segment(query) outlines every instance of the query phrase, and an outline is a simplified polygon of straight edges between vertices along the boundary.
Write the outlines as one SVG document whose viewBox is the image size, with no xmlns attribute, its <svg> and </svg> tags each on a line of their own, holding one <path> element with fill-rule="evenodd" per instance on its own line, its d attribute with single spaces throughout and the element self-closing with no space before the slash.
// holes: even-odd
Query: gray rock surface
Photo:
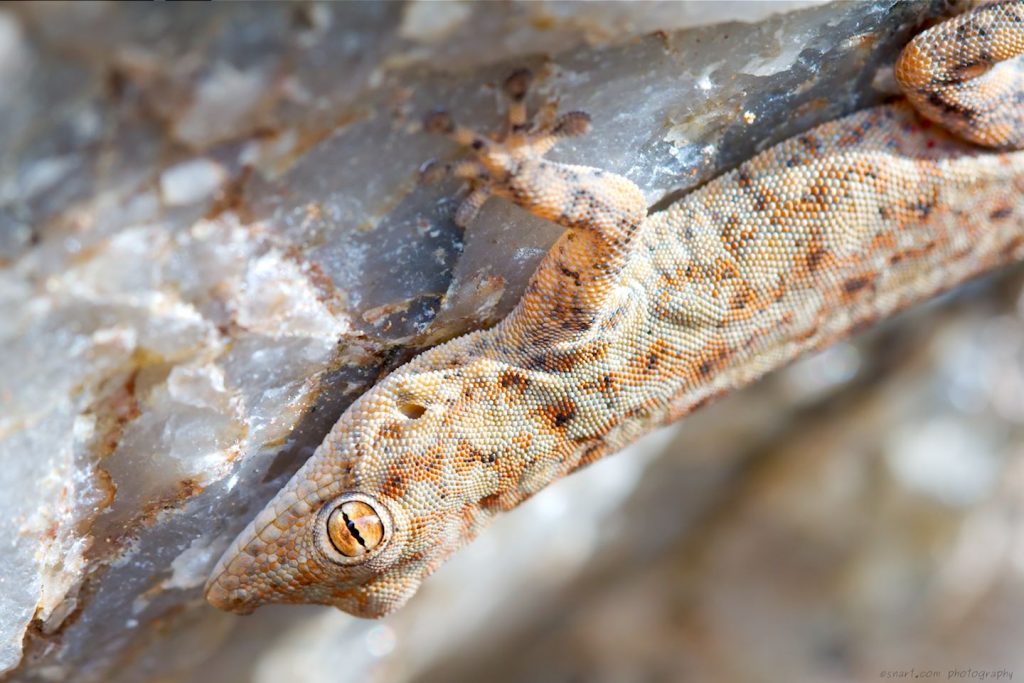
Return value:
<svg viewBox="0 0 1024 683">
<path fill-rule="evenodd" d="M 312 451 L 340 413 L 381 374 L 430 345 L 500 319 L 513 305 L 556 229 L 501 202 L 490 202 L 466 235 L 451 223 L 453 187 L 418 188 L 416 168 L 451 149 L 417 131 L 420 113 L 444 103 L 468 124 L 487 129 L 498 123 L 496 84 L 511 67 L 529 64 L 540 74 L 539 97 L 592 113 L 595 132 L 551 155 L 624 173 L 639 184 L 656 208 L 777 140 L 891 95 L 889 66 L 909 34 L 948 9 L 943 2 L 615 4 L 611 3 L 107 5 L 6 5 L 0 16 L 0 311 L 0 528 L 11 542 L 0 567 L 0 672 L 25 681 L 303 680 L 307 681 L 518 678 L 645 680 L 695 673 L 718 679 L 855 680 L 901 658 L 967 664 L 983 650 L 941 651 L 939 636 L 914 630 L 943 609 L 949 634 L 999 594 L 1005 612 L 1020 599 L 1020 531 L 1013 482 L 1021 469 L 1024 371 L 1018 352 L 1024 330 L 1011 277 L 969 299 L 910 316 L 885 334 L 826 352 L 550 489 L 499 523 L 428 582 L 408 608 L 379 623 L 316 607 L 271 607 L 245 618 L 219 613 L 203 603 L 200 588 L 219 552 Z M 775 622 L 821 635 L 803 650 L 785 642 Z M 743 624 L 744 656 L 723 650 Z M 918 646 L 899 651 L 892 638 L 914 635 Z"/>
</svg>

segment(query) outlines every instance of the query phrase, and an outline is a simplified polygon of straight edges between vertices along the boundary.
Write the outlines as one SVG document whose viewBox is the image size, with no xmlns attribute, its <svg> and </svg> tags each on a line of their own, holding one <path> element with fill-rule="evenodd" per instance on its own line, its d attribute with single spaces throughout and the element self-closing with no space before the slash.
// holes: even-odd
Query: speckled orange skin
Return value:
<svg viewBox="0 0 1024 683">
<path fill-rule="evenodd" d="M 584 132 L 586 120 L 578 113 L 535 133 L 525 131 L 523 73 L 510 79 L 510 133 L 500 142 L 481 138 L 436 114 L 427 125 L 474 149 L 473 160 L 451 168 L 475 188 L 458 218 L 466 222 L 489 194 L 498 194 L 568 229 L 543 261 L 516 310 L 493 330 L 470 334 L 423 354 L 379 383 L 345 413 L 315 454 L 226 551 L 208 583 L 207 600 L 219 607 L 245 613 L 267 602 L 328 603 L 358 616 L 379 617 L 401 606 L 433 570 L 502 511 L 511 509 L 544 487 L 664 424 L 794 359 L 986 270 L 1024 257 L 1024 152 L 1007 151 L 1021 145 L 1024 84 L 1021 62 L 993 70 L 998 82 L 975 86 L 959 82 L 959 75 L 977 76 L 982 55 L 1004 59 L 1024 51 L 1024 2 L 984 7 L 919 35 L 899 63 L 898 75 L 927 116 L 1001 152 L 971 144 L 920 117 L 906 101 L 878 107 L 829 123 L 772 148 L 657 214 L 647 216 L 642 192 L 626 179 L 597 169 L 551 163 L 540 158 L 561 136 Z M 384 540 L 357 559 L 340 556 L 326 535 L 326 517 L 352 492 L 380 513 Z"/>
</svg>

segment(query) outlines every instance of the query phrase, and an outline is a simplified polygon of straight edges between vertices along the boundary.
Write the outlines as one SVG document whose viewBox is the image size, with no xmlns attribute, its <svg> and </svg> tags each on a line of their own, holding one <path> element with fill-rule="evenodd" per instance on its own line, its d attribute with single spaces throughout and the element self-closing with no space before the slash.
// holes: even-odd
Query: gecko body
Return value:
<svg viewBox="0 0 1024 683">
<path fill-rule="evenodd" d="M 402 605 L 429 574 L 500 512 L 509 510 L 552 482 L 812 349 L 816 349 L 986 270 L 1024 257 L 1024 152 L 1012 151 L 1024 145 L 1024 2 L 1002 2 L 979 8 L 920 34 L 902 54 L 895 70 L 908 98 L 830 122 L 771 148 L 658 213 L 648 215 L 643 193 L 628 179 L 598 169 L 550 162 L 542 157 L 558 140 L 587 132 L 590 119 L 577 111 L 536 127 L 528 121 L 524 103 L 529 75 L 518 71 L 504 85 L 510 101 L 507 133 L 498 141 L 459 126 L 444 112 L 427 117 L 426 130 L 447 135 L 471 152 L 466 160 L 426 171 L 428 176 L 452 173 L 472 186 L 455 219 L 465 225 L 489 196 L 501 196 L 566 228 L 534 274 L 518 307 L 494 329 L 464 336 L 424 353 L 381 381 L 348 409 L 313 456 L 227 550 L 207 584 L 207 599 L 218 607 L 245 613 L 266 602 L 326 603 L 360 616 L 379 617 Z"/>
</svg>

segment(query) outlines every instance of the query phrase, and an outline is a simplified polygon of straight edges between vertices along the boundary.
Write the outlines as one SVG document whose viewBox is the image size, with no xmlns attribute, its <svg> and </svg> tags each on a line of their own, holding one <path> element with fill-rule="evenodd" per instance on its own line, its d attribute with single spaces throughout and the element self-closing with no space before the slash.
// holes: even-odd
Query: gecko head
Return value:
<svg viewBox="0 0 1024 683">
<path fill-rule="evenodd" d="M 265 603 L 309 603 L 334 605 L 357 616 L 380 617 L 404 603 L 420 583 L 388 571 L 401 554 L 402 540 L 394 542 L 395 514 L 399 506 L 359 492 L 348 492 L 322 500 L 295 500 L 293 481 L 243 532 L 220 560 L 206 587 L 206 598 L 214 607 L 246 614 Z"/>
<path fill-rule="evenodd" d="M 512 441 L 504 432 L 518 424 L 496 390 L 518 392 L 523 388 L 484 362 L 456 368 L 415 372 L 401 368 L 368 392 L 345 413 L 315 454 L 236 539 L 217 565 L 206 587 L 206 599 L 219 608 L 246 613 L 265 603 L 312 603 L 332 605 L 360 617 L 381 617 L 402 605 L 415 593 L 422 580 L 472 537 L 509 500 L 498 494 L 512 472 L 512 457 L 500 462 L 502 445 Z"/>
</svg>

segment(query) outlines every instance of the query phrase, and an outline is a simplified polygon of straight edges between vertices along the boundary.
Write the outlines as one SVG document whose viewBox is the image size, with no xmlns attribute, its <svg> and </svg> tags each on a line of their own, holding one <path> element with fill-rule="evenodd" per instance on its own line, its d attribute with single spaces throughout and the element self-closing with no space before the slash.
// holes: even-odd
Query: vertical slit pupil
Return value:
<svg viewBox="0 0 1024 683">
<path fill-rule="evenodd" d="M 349 532 L 361 546 L 366 547 L 366 543 L 360 534 L 356 525 L 349 517 L 346 512 L 342 511 L 343 520 Z"/>
</svg>

